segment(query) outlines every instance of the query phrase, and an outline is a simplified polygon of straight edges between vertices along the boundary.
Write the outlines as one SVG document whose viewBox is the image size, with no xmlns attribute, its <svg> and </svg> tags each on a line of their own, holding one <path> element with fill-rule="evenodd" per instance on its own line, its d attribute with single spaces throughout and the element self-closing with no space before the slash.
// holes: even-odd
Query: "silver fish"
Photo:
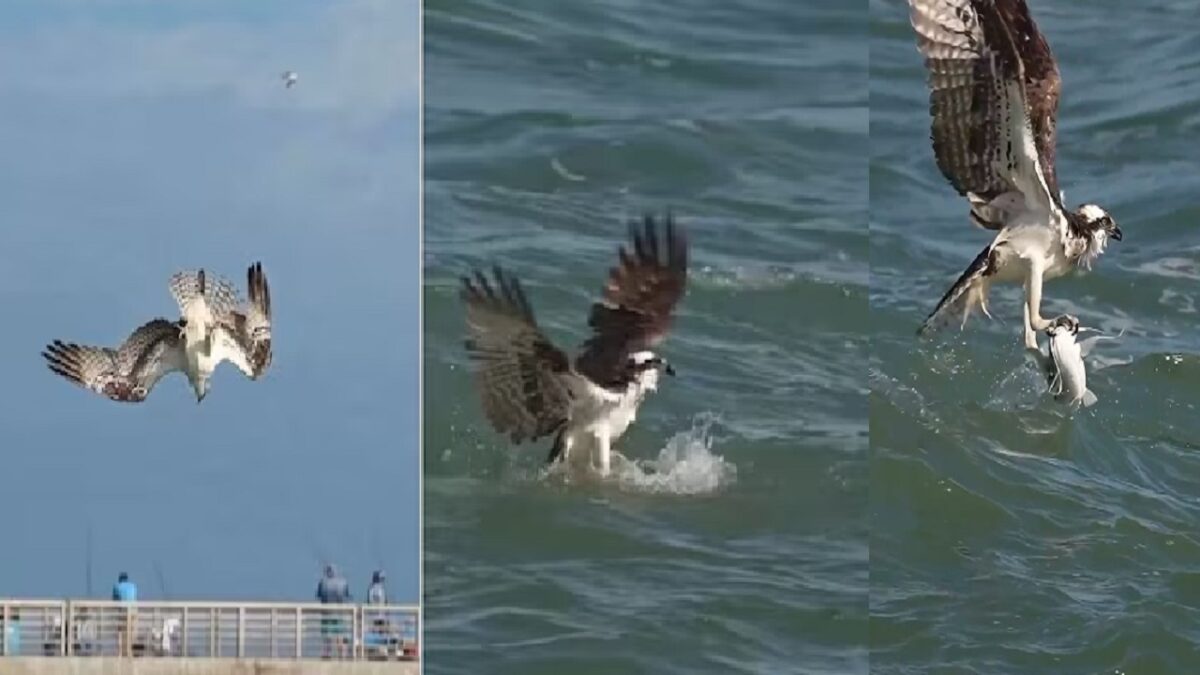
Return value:
<svg viewBox="0 0 1200 675">
<path fill-rule="evenodd" d="M 1081 328 L 1078 319 L 1068 315 L 1058 317 L 1046 330 L 1049 340 L 1048 356 L 1045 367 L 1049 381 L 1049 389 L 1057 401 L 1068 404 L 1072 407 L 1089 407 L 1095 404 L 1098 399 L 1086 386 L 1086 369 L 1084 359 L 1100 339 L 1117 339 L 1110 336 L 1099 335 L 1077 342 L 1077 335 L 1082 331 L 1090 331 L 1095 329 Z"/>
</svg>

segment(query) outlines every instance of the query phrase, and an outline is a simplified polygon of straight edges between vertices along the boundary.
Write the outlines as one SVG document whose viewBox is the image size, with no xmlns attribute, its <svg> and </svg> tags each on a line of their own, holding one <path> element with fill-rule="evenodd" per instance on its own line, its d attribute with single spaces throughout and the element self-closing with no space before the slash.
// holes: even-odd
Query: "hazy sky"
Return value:
<svg viewBox="0 0 1200 675">
<path fill-rule="evenodd" d="M 0 596 L 79 597 L 87 589 L 87 532 L 92 529 L 93 592 L 106 596 L 118 571 L 129 571 L 147 597 L 210 598 L 311 599 L 322 560 L 340 563 L 360 599 L 374 567 L 386 567 L 393 596 L 401 602 L 418 600 L 418 237 L 418 2 L 403 1 L 23 0 L 5 2 L 0 12 L 0 301 L 4 316 L 0 342 L 0 495 L 3 500 Z M 275 358 L 266 378 L 253 383 L 227 363 L 216 374 L 209 395 L 199 407 L 181 374 L 163 380 L 143 405 L 119 405 L 72 386 L 46 369 L 38 353 L 51 338 L 115 346 L 139 324 L 156 316 L 177 317 L 166 281 L 176 269 L 203 266 L 244 286 L 246 266 L 261 259 L 272 287 Z M 285 90 L 280 73 L 297 70 L 300 83 Z"/>
</svg>

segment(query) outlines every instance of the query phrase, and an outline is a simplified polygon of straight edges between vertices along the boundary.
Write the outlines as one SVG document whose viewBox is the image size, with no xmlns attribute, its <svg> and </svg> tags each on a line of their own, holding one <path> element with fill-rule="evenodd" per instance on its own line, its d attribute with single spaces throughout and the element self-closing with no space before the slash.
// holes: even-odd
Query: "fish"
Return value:
<svg viewBox="0 0 1200 675">
<path fill-rule="evenodd" d="M 1093 406 L 1099 399 L 1087 386 L 1085 358 L 1099 340 L 1117 338 L 1112 336 L 1098 335 L 1077 342 L 1079 332 L 1095 331 L 1095 329 L 1081 327 L 1077 318 L 1066 315 L 1057 318 L 1045 331 L 1049 339 L 1048 353 L 1045 357 L 1044 367 L 1049 383 L 1049 392 L 1060 402 L 1075 408 Z"/>
</svg>

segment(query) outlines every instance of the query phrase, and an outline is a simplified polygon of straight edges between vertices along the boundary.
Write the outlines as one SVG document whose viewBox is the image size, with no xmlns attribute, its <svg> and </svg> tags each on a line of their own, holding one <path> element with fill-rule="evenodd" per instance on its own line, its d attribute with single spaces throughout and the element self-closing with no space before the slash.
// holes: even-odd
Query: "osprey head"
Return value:
<svg viewBox="0 0 1200 675">
<path fill-rule="evenodd" d="M 661 371 L 668 375 L 674 376 L 675 372 L 672 366 L 664 359 L 649 351 L 640 351 L 629 355 L 628 367 L 635 381 L 644 389 L 650 391 L 656 390 Z"/>
<path fill-rule="evenodd" d="M 1083 220 L 1087 228 L 1096 234 L 1103 234 L 1105 238 L 1110 238 L 1120 242 L 1122 238 L 1122 232 L 1116 222 L 1107 211 L 1097 205 L 1088 203 L 1079 206 L 1076 212 Z"/>
<path fill-rule="evenodd" d="M 1107 244 L 1110 239 L 1118 241 L 1122 240 L 1122 232 L 1116 222 L 1106 210 L 1094 204 L 1081 204 L 1070 216 L 1072 229 L 1077 234 L 1086 238 L 1085 246 L 1077 260 L 1077 265 L 1086 268 L 1090 268 L 1095 259 L 1104 251 Z"/>
<path fill-rule="evenodd" d="M 209 382 L 207 377 L 191 377 L 189 374 L 189 381 L 196 395 L 197 404 L 199 404 L 205 397 L 209 388 Z"/>
</svg>

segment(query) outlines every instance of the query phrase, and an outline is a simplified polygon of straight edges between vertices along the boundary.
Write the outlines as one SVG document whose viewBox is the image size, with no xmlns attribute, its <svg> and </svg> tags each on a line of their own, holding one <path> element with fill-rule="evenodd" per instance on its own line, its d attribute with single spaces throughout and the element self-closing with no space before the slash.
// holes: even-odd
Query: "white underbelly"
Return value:
<svg viewBox="0 0 1200 675">
<path fill-rule="evenodd" d="M 636 413 L 642 397 L 632 390 L 620 395 L 604 391 L 590 391 L 585 395 L 575 397 L 571 410 L 566 450 L 568 463 L 598 465 L 605 448 L 611 449 L 614 445 L 636 419 Z"/>
<path fill-rule="evenodd" d="M 1032 264 L 1036 263 L 1043 269 L 1043 280 L 1061 276 L 1070 270 L 1072 265 L 1056 235 L 1043 224 L 1019 224 L 1011 227 L 1005 234 L 1002 241 L 997 243 L 999 256 L 997 271 L 992 275 L 993 281 L 1025 283 Z"/>
<path fill-rule="evenodd" d="M 207 343 L 204 341 L 187 345 L 186 353 L 188 369 L 195 374 L 205 377 L 211 374 L 216 367 L 217 361 L 213 356 L 211 350 L 207 349 Z"/>
<path fill-rule="evenodd" d="M 597 436 L 606 436 L 612 441 L 617 440 L 636 419 L 637 408 L 640 401 L 637 397 L 627 396 L 616 400 L 599 401 L 595 399 L 581 401 L 572 411 L 571 418 L 573 425 Z"/>
</svg>

